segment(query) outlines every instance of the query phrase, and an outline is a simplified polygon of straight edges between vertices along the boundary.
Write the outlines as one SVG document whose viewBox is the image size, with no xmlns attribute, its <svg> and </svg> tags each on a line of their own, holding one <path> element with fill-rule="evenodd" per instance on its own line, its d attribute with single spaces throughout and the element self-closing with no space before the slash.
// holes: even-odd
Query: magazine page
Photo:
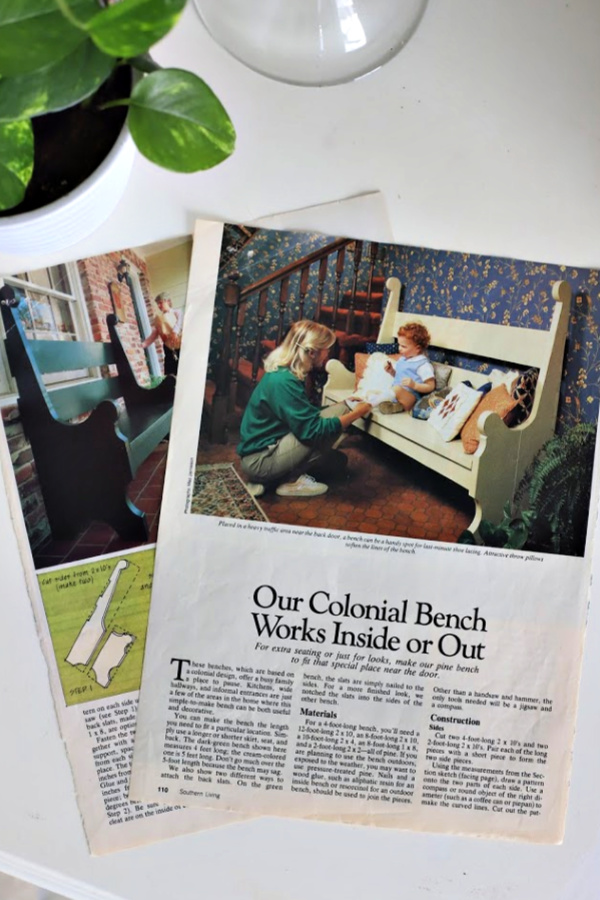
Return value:
<svg viewBox="0 0 600 900">
<path fill-rule="evenodd" d="M 372 240 L 258 229 L 240 244 L 236 227 L 198 222 L 193 253 L 194 287 L 189 296 L 143 676 L 131 789 L 133 799 L 282 816 L 317 817 L 394 827 L 559 843 L 563 834 L 589 581 L 592 524 L 597 513 L 592 482 L 598 403 L 592 300 L 598 293 L 598 272 L 555 265 L 381 244 Z"/>
<path fill-rule="evenodd" d="M 91 851 L 98 854 L 230 821 L 232 815 L 129 802 L 128 789 L 138 696 L 153 574 L 158 517 L 169 436 L 191 250 L 191 236 L 146 248 L 135 248 L 3 276 L 0 290 L 4 333 L 0 361 L 3 425 L 0 449 L 3 474 L 60 725 L 70 759 L 82 818 Z"/>
<path fill-rule="evenodd" d="M 156 535 L 170 430 L 192 246 L 191 235 L 56 265 L 6 273 L 0 281 L 3 339 L 0 343 L 0 396 L 4 426 L 0 440 L 0 463 L 59 722 L 72 769 L 84 828 L 91 851 L 95 855 L 239 820 L 241 815 L 129 802 L 128 792 L 138 696 L 152 584 Z M 370 227 L 387 238 L 385 207 L 379 194 L 370 194 L 270 218 L 274 224 L 330 222 L 334 225 L 366 218 Z M 239 240 L 244 240 L 246 226 L 238 227 Z"/>
</svg>

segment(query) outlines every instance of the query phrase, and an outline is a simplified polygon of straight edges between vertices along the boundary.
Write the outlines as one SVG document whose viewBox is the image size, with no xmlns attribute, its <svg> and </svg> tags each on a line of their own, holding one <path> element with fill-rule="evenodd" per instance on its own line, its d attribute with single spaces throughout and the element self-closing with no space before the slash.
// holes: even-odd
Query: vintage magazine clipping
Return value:
<svg viewBox="0 0 600 900">
<path fill-rule="evenodd" d="M 232 815 L 129 802 L 128 791 L 135 724 L 154 565 L 155 545 L 175 383 L 173 375 L 162 377 L 177 361 L 158 334 L 144 349 L 142 340 L 152 335 L 158 313 L 156 295 L 168 296 L 172 312 L 165 307 L 168 322 L 180 327 L 188 284 L 191 236 L 148 247 L 133 248 L 34 270 L 3 275 L 1 288 L 3 333 L 0 368 L 4 398 L 0 456 L 3 475 L 60 726 L 70 760 L 83 823 L 91 852 L 99 854 L 231 821 Z M 121 413 L 144 421 L 129 424 Z"/>
<path fill-rule="evenodd" d="M 71 766 L 82 820 L 91 853 L 101 854 L 239 820 L 241 815 L 129 801 L 128 793 L 136 716 L 152 584 L 156 538 L 178 359 L 177 336 L 182 324 L 188 286 L 192 238 L 184 235 L 143 247 L 133 247 L 34 270 L 7 272 L 0 278 L 3 339 L 0 343 L 0 387 L 3 421 L 0 438 L 1 469 L 62 735 Z M 273 224 L 326 222 L 337 228 L 349 220 L 366 221 L 375 232 L 388 236 L 382 196 L 370 194 L 271 218 Z M 155 328 L 161 311 L 167 323 Z M 171 302 L 156 303 L 159 295 Z"/>
<path fill-rule="evenodd" d="M 597 509 L 592 479 L 598 406 L 597 320 L 598 272 L 554 265 L 357 241 L 319 234 L 251 230 L 203 222 L 197 224 L 178 390 L 165 488 L 130 792 L 133 799 L 249 813 L 305 817 L 540 842 L 562 841 L 590 575 L 591 532 Z M 407 403 L 424 418 L 374 407 L 371 416 L 355 420 L 340 447 L 276 432 L 304 415 L 322 436 L 290 380 L 291 360 L 265 372 L 263 360 L 298 319 L 327 324 L 338 334 L 325 374 L 318 369 L 324 355 L 313 349 L 304 388 L 315 403 L 346 411 L 345 398 L 390 388 L 369 380 L 369 349 L 399 363 L 395 338 L 416 321 L 430 332 L 427 370 L 411 382 L 427 389 Z M 284 478 L 271 465 L 287 439 L 302 458 Z M 294 494 L 297 472 L 308 467 L 326 492 Z M 284 379 L 293 393 L 277 394 Z"/>
</svg>

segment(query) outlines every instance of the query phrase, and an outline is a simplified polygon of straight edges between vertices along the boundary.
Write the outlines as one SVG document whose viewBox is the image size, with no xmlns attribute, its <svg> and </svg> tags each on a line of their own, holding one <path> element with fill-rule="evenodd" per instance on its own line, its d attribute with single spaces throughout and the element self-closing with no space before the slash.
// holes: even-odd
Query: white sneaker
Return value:
<svg viewBox="0 0 600 900">
<path fill-rule="evenodd" d="M 287 497 L 310 497 L 320 495 L 326 493 L 328 489 L 327 485 L 319 482 L 310 475 L 302 474 L 295 482 L 289 483 L 284 483 L 278 486 L 276 490 L 276 495 Z"/>
<path fill-rule="evenodd" d="M 251 496 L 255 498 L 259 497 L 263 495 L 265 491 L 265 485 L 258 483 L 246 482 L 246 487 Z"/>
</svg>

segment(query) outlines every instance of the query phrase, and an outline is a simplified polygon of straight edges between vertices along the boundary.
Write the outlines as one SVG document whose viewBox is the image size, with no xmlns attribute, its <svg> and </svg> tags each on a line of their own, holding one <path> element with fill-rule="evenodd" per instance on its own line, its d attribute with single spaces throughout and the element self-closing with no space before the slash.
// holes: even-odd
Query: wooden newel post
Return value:
<svg viewBox="0 0 600 900">
<path fill-rule="evenodd" d="M 262 346 L 263 328 L 267 309 L 268 291 L 268 287 L 261 290 L 259 294 L 257 321 L 257 329 L 252 370 L 252 383 L 253 387 L 257 384 L 258 372 L 260 367 L 262 354 Z"/>
<path fill-rule="evenodd" d="M 372 304 L 372 290 L 375 265 L 378 257 L 379 245 L 375 242 L 371 242 L 369 254 L 368 282 L 367 289 L 367 294 L 363 324 L 362 334 L 366 337 L 370 334 L 370 315 Z M 383 307 L 381 311 L 383 314 Z"/>
<path fill-rule="evenodd" d="M 309 266 L 304 266 L 301 270 L 299 290 L 299 319 L 304 319 L 304 308 L 306 295 L 308 290 L 309 274 Z"/>
<path fill-rule="evenodd" d="M 335 331 L 336 329 L 336 323 L 340 298 L 341 283 L 344 267 L 345 255 L 343 247 L 338 250 L 336 258 L 335 275 L 335 286 L 331 328 Z"/>
<path fill-rule="evenodd" d="M 235 329 L 236 333 L 235 338 L 235 343 L 231 371 L 231 376 L 229 392 L 228 412 L 234 412 L 237 402 L 239 371 L 239 365 L 241 349 L 241 342 L 247 306 L 247 302 L 241 301 L 237 308 L 237 312 Z"/>
<path fill-rule="evenodd" d="M 216 372 L 216 388 L 212 406 L 211 429 L 211 441 L 225 443 L 226 441 L 228 404 L 229 396 L 229 384 L 231 375 L 230 364 L 233 324 L 235 311 L 240 299 L 240 287 L 237 281 L 239 277 L 239 273 L 233 273 L 225 286 L 224 293 L 225 316 L 223 330 L 223 341 L 221 353 Z"/>
<path fill-rule="evenodd" d="M 359 271 L 361 262 L 363 245 L 362 241 L 356 241 L 354 246 L 353 273 L 351 293 L 347 316 L 346 329 L 347 334 L 354 334 L 354 318 Z"/>
</svg>

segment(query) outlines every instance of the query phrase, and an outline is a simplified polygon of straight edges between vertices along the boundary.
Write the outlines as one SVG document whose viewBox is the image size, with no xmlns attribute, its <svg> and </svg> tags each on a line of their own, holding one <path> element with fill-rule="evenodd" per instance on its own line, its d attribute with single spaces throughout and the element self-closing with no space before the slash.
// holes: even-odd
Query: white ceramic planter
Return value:
<svg viewBox="0 0 600 900">
<path fill-rule="evenodd" d="M 124 193 L 132 166 L 136 150 L 128 129 L 124 126 L 115 144 L 108 155 L 93 175 L 64 197 L 40 209 L 0 219 L 0 253 L 28 254 L 45 253 L 67 248 L 90 234 L 106 220 Z"/>
</svg>

